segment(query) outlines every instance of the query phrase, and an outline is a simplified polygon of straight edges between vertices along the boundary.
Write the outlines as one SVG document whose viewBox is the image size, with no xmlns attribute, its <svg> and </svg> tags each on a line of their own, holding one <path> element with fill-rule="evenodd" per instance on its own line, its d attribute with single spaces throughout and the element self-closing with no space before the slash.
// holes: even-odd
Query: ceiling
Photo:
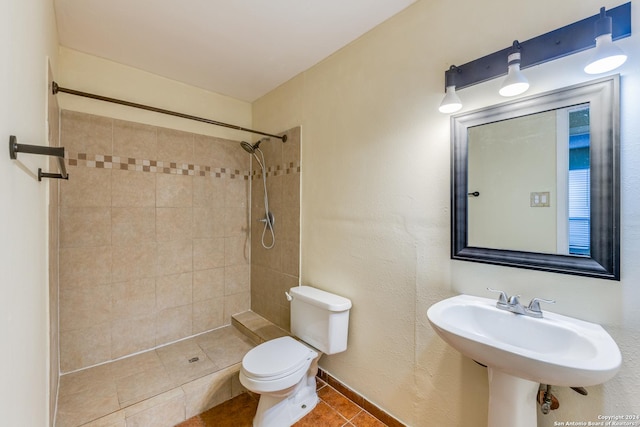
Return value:
<svg viewBox="0 0 640 427">
<path fill-rule="evenodd" d="M 248 102 L 253 101 L 325 58 L 416 1 L 412 0 L 108 0 L 54 0 L 60 45 Z"/>
</svg>

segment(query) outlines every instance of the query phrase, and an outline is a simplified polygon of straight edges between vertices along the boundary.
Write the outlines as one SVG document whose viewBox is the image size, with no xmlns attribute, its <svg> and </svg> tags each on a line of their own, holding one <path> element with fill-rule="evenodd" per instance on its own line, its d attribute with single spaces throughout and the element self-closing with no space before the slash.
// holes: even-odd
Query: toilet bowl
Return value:
<svg viewBox="0 0 640 427">
<path fill-rule="evenodd" d="M 316 378 L 318 367 L 318 361 L 323 353 L 332 354 L 346 350 L 349 309 L 351 308 L 351 300 L 308 286 L 300 286 L 291 289 L 289 297 L 291 302 L 291 330 L 300 340 L 287 336 L 271 340 L 261 344 L 251 350 L 244 356 L 239 376 L 241 384 L 250 391 L 260 394 L 259 404 L 253 422 L 253 427 L 289 427 L 311 411 L 317 405 Z"/>
<path fill-rule="evenodd" d="M 253 425 L 257 427 L 286 427 L 296 422 L 313 409 L 317 403 L 316 384 L 315 377 L 318 369 L 317 362 L 320 356 L 318 352 L 291 337 L 285 337 L 271 340 L 249 351 L 243 359 L 240 375 L 240 380 L 243 386 L 252 391 L 261 395 Z"/>
</svg>

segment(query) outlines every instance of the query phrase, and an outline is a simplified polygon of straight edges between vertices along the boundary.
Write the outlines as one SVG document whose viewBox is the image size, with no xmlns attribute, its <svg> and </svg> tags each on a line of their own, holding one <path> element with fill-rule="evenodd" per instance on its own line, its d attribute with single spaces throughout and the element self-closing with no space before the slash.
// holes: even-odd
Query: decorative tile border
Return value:
<svg viewBox="0 0 640 427">
<path fill-rule="evenodd" d="M 299 162 L 290 162 L 284 167 L 280 165 L 272 166 L 267 167 L 266 175 L 267 177 L 271 176 L 290 175 L 288 174 L 300 173 L 300 166 Z M 254 170 L 252 174 L 252 179 L 262 178 L 261 170 Z"/>
<path fill-rule="evenodd" d="M 91 168 L 123 170 L 155 173 L 170 174 L 193 176 L 210 176 L 218 178 L 242 179 L 246 180 L 260 178 L 262 177 L 261 171 L 254 171 L 252 175 L 249 171 L 241 171 L 236 169 L 224 168 L 214 168 L 209 166 L 192 164 L 159 161 L 107 155 L 91 155 L 84 153 L 65 152 L 65 157 L 69 166 L 78 166 Z M 284 168 L 280 165 L 267 168 L 266 176 L 277 176 L 287 174 L 300 173 L 300 164 L 291 162 Z"/>
</svg>

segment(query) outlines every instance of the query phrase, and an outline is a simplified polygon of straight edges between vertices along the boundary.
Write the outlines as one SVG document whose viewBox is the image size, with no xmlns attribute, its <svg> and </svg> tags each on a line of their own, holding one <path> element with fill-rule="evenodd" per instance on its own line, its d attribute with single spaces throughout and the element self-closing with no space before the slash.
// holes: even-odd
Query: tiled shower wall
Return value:
<svg viewBox="0 0 640 427">
<path fill-rule="evenodd" d="M 301 135 L 300 126 L 285 132 L 288 138 L 285 143 L 273 138 L 269 142 L 264 142 L 259 146 L 264 151 L 267 168 L 267 189 L 270 210 L 275 217 L 275 246 L 268 250 L 263 248 L 261 244 L 263 224 L 257 221 L 265 217 L 263 180 L 259 167 L 254 160 L 252 175 L 251 210 L 252 225 L 251 244 L 252 259 L 251 266 L 251 309 L 284 329 L 289 330 L 290 316 L 289 303 L 286 298 L 284 292 L 299 284 L 300 231 L 300 149 Z M 268 231 L 265 235 L 265 243 L 271 243 L 271 237 Z"/>
<path fill-rule="evenodd" d="M 60 234 L 59 238 L 60 316 L 60 368 L 63 373 L 108 361 L 186 337 L 230 323 L 230 315 L 250 308 L 249 179 L 250 157 L 237 142 L 69 111 L 61 111 L 61 144 L 67 149 L 70 180 L 60 182 Z"/>
</svg>

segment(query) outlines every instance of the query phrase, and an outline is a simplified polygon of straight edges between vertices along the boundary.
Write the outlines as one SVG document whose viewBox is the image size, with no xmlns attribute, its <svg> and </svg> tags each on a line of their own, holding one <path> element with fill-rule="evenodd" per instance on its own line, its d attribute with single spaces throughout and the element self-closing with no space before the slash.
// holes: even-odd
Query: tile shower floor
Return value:
<svg viewBox="0 0 640 427">
<path fill-rule="evenodd" d="M 387 426 L 330 386 L 318 378 L 317 387 L 320 400 L 313 410 L 294 425 L 294 427 L 383 427 Z M 251 427 L 253 417 L 257 408 L 258 397 L 250 393 L 242 393 L 242 394 L 182 423 L 175 427 Z"/>
<path fill-rule="evenodd" d="M 251 311 L 232 316 L 232 326 L 221 328 L 196 337 L 111 363 L 64 375 L 60 379 L 56 427 L 152 427 L 177 425 L 181 427 L 250 427 L 257 407 L 258 396 L 245 391 L 240 384 L 237 376 L 243 356 L 258 343 L 285 335 L 285 331 Z M 386 425 L 322 380 L 317 378 L 319 402 L 312 412 L 296 423 L 294 427 L 385 427 Z M 188 363 L 195 357 L 199 358 L 197 362 Z"/>
<path fill-rule="evenodd" d="M 240 393 L 241 389 L 238 380 L 228 380 L 239 369 L 242 358 L 255 344 L 244 334 L 231 325 L 183 341 L 107 364 L 61 376 L 58 397 L 56 427 L 75 427 L 99 420 L 87 425 L 114 426 L 134 425 L 145 426 L 159 425 L 155 420 L 162 420 L 163 424 L 177 416 L 170 413 L 173 408 L 182 408 L 182 418 L 177 418 L 173 425 L 185 420 L 185 405 L 188 418 L 198 413 L 190 413 L 189 408 L 196 408 L 203 398 L 202 390 L 205 380 L 208 386 L 216 380 L 215 375 L 221 375 L 215 396 L 204 396 L 213 404 L 223 402 Z"/>
</svg>

